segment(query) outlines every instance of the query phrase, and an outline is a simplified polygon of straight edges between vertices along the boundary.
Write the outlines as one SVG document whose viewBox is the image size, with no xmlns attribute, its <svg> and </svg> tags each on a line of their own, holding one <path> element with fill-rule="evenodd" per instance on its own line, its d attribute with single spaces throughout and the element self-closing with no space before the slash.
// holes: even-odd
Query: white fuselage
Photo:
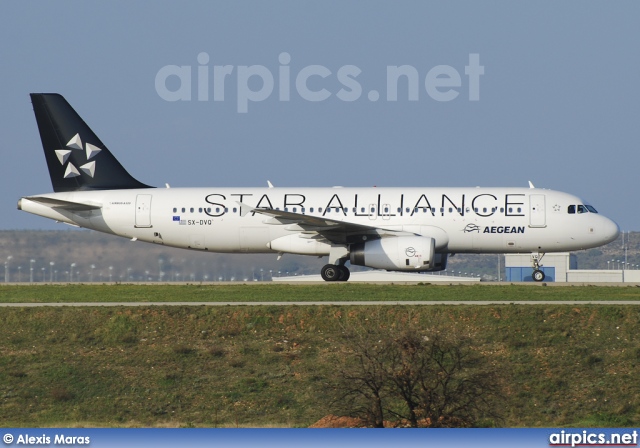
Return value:
<svg viewBox="0 0 640 448">
<path fill-rule="evenodd" d="M 288 221 L 249 211 L 247 207 L 276 209 L 294 213 L 367 226 L 384 231 L 403 232 L 435 238 L 436 251 L 440 253 L 510 253 L 571 251 L 600 246 L 616 239 L 619 227 L 610 219 L 586 209 L 578 197 L 558 191 L 530 188 L 337 188 L 186 188 L 103 190 L 45 194 L 21 199 L 19 207 L 27 212 L 86 228 L 144 241 L 197 250 L 234 253 L 288 252 L 312 255 L 329 255 L 329 246 L 321 244 L 298 244 L 296 238 L 310 232 Z M 37 197 L 97 206 L 91 210 L 74 210 L 38 202 Z M 272 242 L 291 236 L 285 248 Z M 576 212 L 579 204 L 583 212 Z"/>
</svg>

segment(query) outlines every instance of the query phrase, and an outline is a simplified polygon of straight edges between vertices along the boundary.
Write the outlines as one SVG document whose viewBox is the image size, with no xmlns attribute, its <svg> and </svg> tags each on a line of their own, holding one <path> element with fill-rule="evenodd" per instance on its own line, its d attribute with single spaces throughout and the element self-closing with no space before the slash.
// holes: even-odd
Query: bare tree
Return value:
<svg viewBox="0 0 640 448">
<path fill-rule="evenodd" d="M 397 425 L 437 427 L 465 427 L 476 426 L 483 417 L 499 418 L 493 402 L 498 390 L 498 377 L 488 360 L 478 354 L 471 339 L 457 335 L 451 329 L 430 330 L 409 322 L 402 331 L 387 328 L 374 321 L 365 326 L 355 325 L 345 330 L 345 359 L 338 365 L 334 389 L 337 393 L 335 402 L 352 415 L 363 418 L 368 426 L 383 427 L 385 418 L 395 419 Z"/>
<path fill-rule="evenodd" d="M 388 399 L 390 392 L 384 361 L 388 356 L 390 348 L 388 340 L 376 340 L 376 334 L 364 331 L 349 331 L 345 336 L 349 343 L 350 347 L 347 351 L 347 358 L 345 363 L 337 362 L 337 372 L 336 381 L 333 385 L 337 395 L 333 401 L 352 414 L 365 420 L 367 426 L 378 428 L 384 427 L 384 404 Z"/>
</svg>

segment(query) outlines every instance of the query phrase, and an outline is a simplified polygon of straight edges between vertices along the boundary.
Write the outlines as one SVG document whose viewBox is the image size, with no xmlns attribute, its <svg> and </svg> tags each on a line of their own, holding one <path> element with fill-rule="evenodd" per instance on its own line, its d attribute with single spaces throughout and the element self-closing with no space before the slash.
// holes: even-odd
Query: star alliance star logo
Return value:
<svg viewBox="0 0 640 448">
<path fill-rule="evenodd" d="M 66 145 L 66 147 L 71 149 L 59 149 L 55 150 L 56 155 L 62 166 L 66 164 L 73 150 L 83 151 L 83 144 L 81 138 L 77 132 L 69 141 Z M 86 156 L 87 163 L 79 167 L 81 171 L 93 178 L 95 173 L 96 165 L 95 161 L 88 161 L 99 153 L 101 149 L 89 143 L 86 143 L 84 149 Z M 70 162 L 66 166 L 64 177 L 65 179 L 76 177 L 81 175 L 80 171 Z"/>
</svg>

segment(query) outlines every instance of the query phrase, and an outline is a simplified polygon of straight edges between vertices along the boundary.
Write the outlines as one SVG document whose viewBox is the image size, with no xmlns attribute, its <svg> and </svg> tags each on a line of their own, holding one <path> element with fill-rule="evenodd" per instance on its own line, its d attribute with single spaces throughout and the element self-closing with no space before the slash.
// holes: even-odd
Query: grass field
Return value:
<svg viewBox="0 0 640 448">
<path fill-rule="evenodd" d="M 360 301 L 417 301 L 432 300 L 436 301 L 465 300 L 483 301 L 496 300 L 508 302 L 516 300 L 640 300 L 640 288 L 634 286 L 618 287 L 575 286 L 559 287 L 547 287 L 540 285 L 445 285 L 423 284 L 412 285 L 332 284 L 310 285 L 287 285 L 268 283 L 254 283 L 250 284 L 206 285 L 195 284 L 179 285 L 104 284 L 12 285 L 0 286 L 0 303 L 72 302 L 184 302 L 212 302 L 235 301 L 239 302 L 274 301 L 326 301 L 337 300 Z"/>
<path fill-rule="evenodd" d="M 57 285 L 0 288 L 1 302 L 103 301 L 312 300 L 505 300 L 505 306 L 307 306 L 215 307 L 5 308 L 0 313 L 0 425 L 10 426 L 307 426 L 336 410 L 327 388 L 339 363 L 351 362 L 345 355 L 349 342 L 344 336 L 344 328 L 353 325 L 373 325 L 397 331 L 410 320 L 426 328 L 451 329 L 471 336 L 472 346 L 496 367 L 501 375 L 502 396 L 497 404 L 503 420 L 484 422 L 493 426 L 637 426 L 640 422 L 640 393 L 637 379 L 640 367 L 640 306 L 570 305 L 517 306 L 507 303 L 514 300 L 635 300 L 640 291 L 633 287 L 428 286 L 333 285 L 303 286 L 270 285 L 225 286 Z"/>
</svg>

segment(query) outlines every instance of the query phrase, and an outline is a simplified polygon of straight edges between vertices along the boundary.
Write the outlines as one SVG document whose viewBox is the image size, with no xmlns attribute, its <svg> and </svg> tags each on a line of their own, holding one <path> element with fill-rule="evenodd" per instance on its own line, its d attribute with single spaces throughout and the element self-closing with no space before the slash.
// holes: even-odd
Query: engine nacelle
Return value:
<svg viewBox="0 0 640 448">
<path fill-rule="evenodd" d="M 399 237 L 388 237 L 350 245 L 350 261 L 352 265 L 368 266 L 374 268 L 397 271 L 424 271 L 445 269 L 439 267 L 443 262 L 446 267 L 446 254 L 435 254 L 435 239 L 421 236 L 401 236 Z"/>
</svg>

